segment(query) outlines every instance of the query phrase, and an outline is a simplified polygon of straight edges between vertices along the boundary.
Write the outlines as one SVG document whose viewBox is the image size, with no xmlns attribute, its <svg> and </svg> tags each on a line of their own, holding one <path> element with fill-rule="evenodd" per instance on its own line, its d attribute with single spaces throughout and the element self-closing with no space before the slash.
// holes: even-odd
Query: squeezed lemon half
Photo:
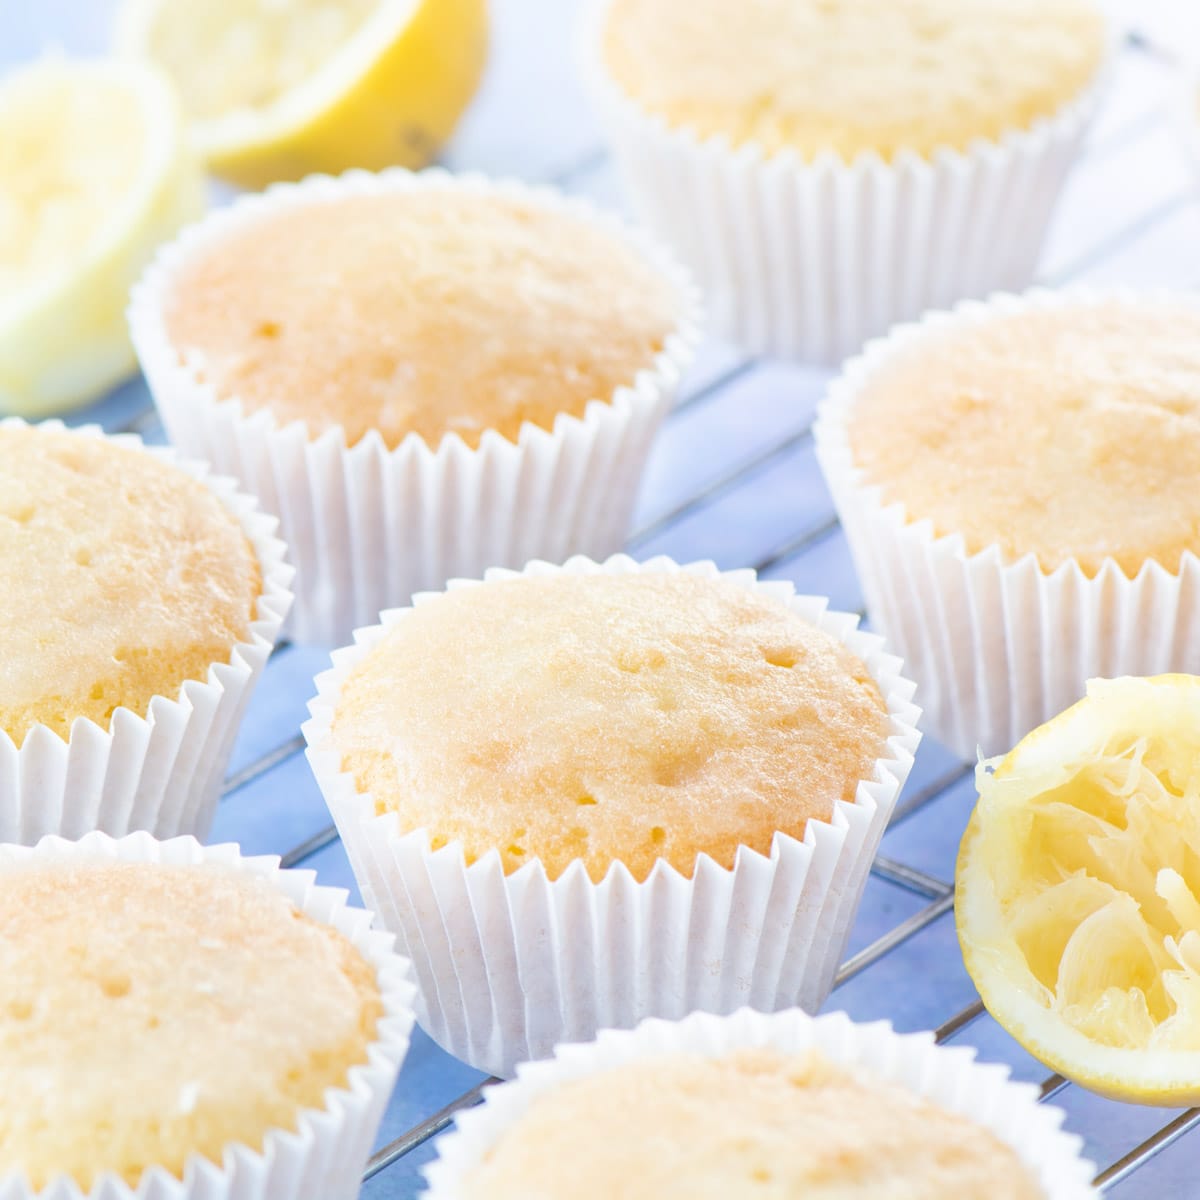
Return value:
<svg viewBox="0 0 1200 1200">
<path fill-rule="evenodd" d="M 275 180 L 295 180 L 314 172 L 335 173 L 353 167 L 376 169 L 395 164 L 418 168 L 428 163 L 451 133 L 477 87 L 487 54 L 486 0 L 126 0 L 118 15 L 117 46 L 121 54 L 158 61 L 174 78 L 191 124 L 195 144 L 213 172 L 246 187 L 259 188 Z"/>
<path fill-rule="evenodd" d="M 201 168 L 189 148 L 184 121 L 169 79 L 151 66 L 48 58 L 10 75 L 0 83 L 0 410 L 30 417 L 86 404 L 135 368 L 125 320 L 129 290 L 157 245 L 204 209 Z"/>
<path fill-rule="evenodd" d="M 1071 1080 L 1111 1097 L 1150 1104 L 1189 1105 L 1200 1102 L 1200 678 L 1182 675 L 1090 681 L 1084 699 L 1026 737 L 1003 759 L 980 764 L 977 774 L 979 800 L 962 842 L 957 868 L 956 918 L 965 963 L 989 1012 L 1030 1052 Z"/>
</svg>

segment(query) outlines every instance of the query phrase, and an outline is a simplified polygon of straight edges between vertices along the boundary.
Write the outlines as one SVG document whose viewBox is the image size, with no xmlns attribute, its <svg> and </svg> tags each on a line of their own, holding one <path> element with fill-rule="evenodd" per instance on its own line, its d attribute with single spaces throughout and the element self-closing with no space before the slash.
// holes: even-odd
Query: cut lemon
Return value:
<svg viewBox="0 0 1200 1200">
<path fill-rule="evenodd" d="M 203 183 L 199 166 L 189 148 L 184 122 L 169 80 L 154 68 L 113 62 L 48 58 L 17 72 L 0 83 L 0 409 L 32 417 L 86 403 L 132 371 L 135 365 L 124 316 L 130 289 L 157 245 L 203 209 Z"/>
<path fill-rule="evenodd" d="M 487 29 L 485 0 L 203 0 L 126 0 L 118 16 L 117 43 L 121 53 L 157 60 L 174 78 L 191 122 L 196 146 L 213 172 L 246 187 L 260 188 L 270 182 L 356 167 L 376 169 L 395 164 L 418 168 L 428 163 L 451 133 L 478 84 L 486 56 Z"/>
<path fill-rule="evenodd" d="M 957 869 L 956 918 L 965 963 L 988 1010 L 1025 1048 L 1061 1074 L 1106 1096 L 1149 1104 L 1190 1105 L 1200 1102 L 1200 680 L 1191 675 L 1090 681 L 1085 699 L 1030 734 L 1002 759 L 980 764 L 977 773 L 979 800 L 962 842 Z"/>
</svg>

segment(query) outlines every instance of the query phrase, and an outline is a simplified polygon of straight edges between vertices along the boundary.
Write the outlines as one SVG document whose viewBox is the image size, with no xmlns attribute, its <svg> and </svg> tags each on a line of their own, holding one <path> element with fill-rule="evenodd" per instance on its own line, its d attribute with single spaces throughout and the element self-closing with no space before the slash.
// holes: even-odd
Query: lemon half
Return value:
<svg viewBox="0 0 1200 1200">
<path fill-rule="evenodd" d="M 395 164 L 418 168 L 428 163 L 451 133 L 478 84 L 486 56 L 487 28 L 485 0 L 202 0 L 126 0 L 118 15 L 117 46 L 122 54 L 155 60 L 173 76 L 192 124 L 195 145 L 213 172 L 246 187 L 259 188 L 274 180 L 294 180 L 315 172 L 336 173 L 352 167 L 376 169 Z"/>
<path fill-rule="evenodd" d="M 1026 1049 L 1066 1077 L 1112 1098 L 1172 1106 L 1200 1103 L 1200 680 L 1191 675 L 1090 681 L 1084 699 L 1026 737 L 1002 761 L 982 764 L 977 773 L 979 800 L 962 842 L 957 869 L 956 918 L 965 963 L 988 1010 Z"/>
<path fill-rule="evenodd" d="M 47 58 L 0 81 L 0 409 L 31 417 L 80 405 L 102 393 L 135 368 L 124 317 L 130 289 L 157 245 L 204 209 L 201 170 L 190 149 L 180 108 L 168 79 L 152 67 L 112 62 Z"/>
</svg>

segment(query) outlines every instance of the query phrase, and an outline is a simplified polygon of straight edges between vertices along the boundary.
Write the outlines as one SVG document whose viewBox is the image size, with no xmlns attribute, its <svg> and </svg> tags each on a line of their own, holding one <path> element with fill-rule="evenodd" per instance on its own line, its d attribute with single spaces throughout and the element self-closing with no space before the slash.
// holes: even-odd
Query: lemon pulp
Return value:
<svg viewBox="0 0 1200 1200">
<path fill-rule="evenodd" d="M 1003 761 L 981 764 L 978 775 L 979 802 L 964 840 L 958 867 L 958 927 L 966 962 L 987 1006 L 1021 1042 L 1063 1073 L 1111 1094 L 1170 1104 L 1200 1093 L 1200 1059 L 1188 1063 L 1182 1056 L 1200 1050 L 1200 680 L 1182 676 L 1090 682 L 1086 699 L 1025 739 Z"/>
<path fill-rule="evenodd" d="M 170 82 L 162 73 L 144 65 L 48 58 L 17 71 L 0 85 L 0 409 L 32 417 L 86 403 L 109 388 L 135 367 L 124 316 L 130 287 L 158 244 L 203 209 L 203 184 Z"/>
<path fill-rule="evenodd" d="M 102 232 L 138 171 L 139 145 L 144 141 L 145 125 L 135 94 L 122 88 L 75 88 L 59 86 L 45 73 L 35 73 L 18 80 L 0 107 L 0 177 L 4 182 L 0 195 L 0 299 L 7 300 L 62 270 Z M 129 130 L 134 136 L 110 141 L 94 137 L 95 127 Z M 69 153 L 46 153 L 47 145 L 70 148 Z M 36 110 L 36 120 L 21 119 L 24 113 Z"/>
</svg>

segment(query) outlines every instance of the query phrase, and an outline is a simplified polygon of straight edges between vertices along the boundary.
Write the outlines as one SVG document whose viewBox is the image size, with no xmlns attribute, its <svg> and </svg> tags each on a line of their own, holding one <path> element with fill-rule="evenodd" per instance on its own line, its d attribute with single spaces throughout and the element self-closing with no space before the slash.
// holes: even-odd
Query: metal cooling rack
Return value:
<svg viewBox="0 0 1200 1200">
<path fill-rule="evenodd" d="M 1185 1138 L 1200 1122 L 1200 1109 L 1165 1111 L 1124 1106 L 1086 1093 L 1032 1060 L 987 1016 L 963 970 L 953 929 L 953 858 L 974 798 L 970 767 L 926 740 L 874 866 L 850 946 L 828 1005 L 860 1019 L 890 1018 L 899 1029 L 936 1029 L 937 1040 L 973 1044 L 984 1059 L 1004 1061 L 1067 1111 L 1067 1126 L 1085 1137 L 1101 1190 L 1117 1198 L 1200 1196 L 1193 1164 L 1200 1140 Z M 682 561 L 712 557 L 722 568 L 751 565 L 765 576 L 793 580 L 799 591 L 830 595 L 835 608 L 862 612 L 862 601 L 840 529 L 813 456 L 810 420 L 831 373 L 746 358 L 729 346 L 709 345 L 702 352 L 652 454 L 629 550 L 641 558 L 662 552 Z M 1067 187 L 1043 260 L 1040 282 L 1191 287 L 1200 282 L 1200 192 L 1168 121 L 1173 86 L 1170 53 L 1136 30 L 1124 38 L 1109 99 Z M 575 78 L 572 38 L 575 5 L 564 0 L 493 0 L 493 59 L 485 86 L 446 159 L 448 165 L 551 183 L 607 204 L 619 204 L 615 178 Z M 323 883 L 357 889 L 304 758 L 299 730 L 314 675 L 328 663 L 326 651 L 284 643 L 273 655 L 243 726 L 211 840 L 236 840 L 247 853 L 280 853 L 286 865 L 313 868 Z M 366 1174 L 365 1198 L 410 1198 L 420 1190 L 417 1172 L 457 1110 L 478 1102 L 484 1077 L 446 1055 L 418 1030 Z M 0 64 L 29 57 L 49 38 L 83 51 L 105 45 L 106 7 L 51 0 L 37 6 L 0 0 Z M 141 381 L 131 383 L 77 418 L 161 440 L 163 435 Z"/>
</svg>

